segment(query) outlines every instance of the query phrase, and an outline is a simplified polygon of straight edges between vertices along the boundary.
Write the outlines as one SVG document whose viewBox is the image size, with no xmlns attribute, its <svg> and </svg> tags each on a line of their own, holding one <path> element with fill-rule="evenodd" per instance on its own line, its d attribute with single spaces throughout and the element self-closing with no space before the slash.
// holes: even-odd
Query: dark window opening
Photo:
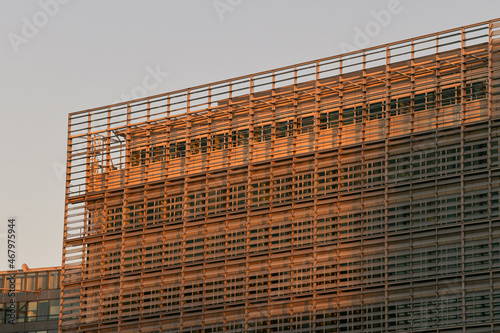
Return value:
<svg viewBox="0 0 500 333">
<path fill-rule="evenodd" d="M 359 105 L 358 107 L 352 108 L 348 108 L 344 109 L 342 114 L 343 118 L 343 125 L 348 125 L 360 122 L 362 114 L 362 109 Z"/>
<path fill-rule="evenodd" d="M 254 128 L 254 140 L 257 142 L 270 141 L 271 139 L 272 130 L 271 124 L 266 125 L 257 127 Z"/>
<path fill-rule="evenodd" d="M 145 165 L 146 159 L 146 150 L 144 149 L 140 149 L 142 150 L 132 150 L 130 158 L 131 162 L 131 166 Z"/>
<path fill-rule="evenodd" d="M 383 110 L 384 112 L 384 105 L 386 105 L 382 102 L 376 102 L 378 103 L 373 103 L 369 105 L 368 114 L 368 119 L 371 120 L 376 119 L 380 119 L 384 117 Z"/>
<path fill-rule="evenodd" d="M 243 129 L 241 130 L 233 131 L 232 134 L 232 146 L 234 147 L 239 146 L 248 145 L 249 139 L 249 130 L 247 129 Z"/>
<path fill-rule="evenodd" d="M 301 120 L 301 133 L 306 133 L 313 132 L 314 128 L 314 118 L 313 116 L 309 116 L 307 117 L 303 117 Z"/>
<path fill-rule="evenodd" d="M 460 88 L 453 87 L 451 88 L 447 88 L 442 90 L 441 97 L 441 102 L 442 106 L 445 106 L 457 104 L 457 103 L 460 99 Z"/>
<path fill-rule="evenodd" d="M 293 120 L 287 120 L 289 121 L 278 122 L 276 125 L 276 134 L 277 138 L 281 138 L 293 136 Z"/>
</svg>

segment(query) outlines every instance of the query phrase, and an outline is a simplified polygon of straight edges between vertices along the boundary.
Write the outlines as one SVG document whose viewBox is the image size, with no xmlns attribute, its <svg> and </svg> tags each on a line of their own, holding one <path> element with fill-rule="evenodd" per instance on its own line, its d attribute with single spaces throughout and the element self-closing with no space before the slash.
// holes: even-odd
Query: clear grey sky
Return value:
<svg viewBox="0 0 500 333">
<path fill-rule="evenodd" d="M 68 113 L 109 104 L 118 101 L 160 93 L 338 54 L 349 45 L 356 48 L 372 46 L 500 17 L 500 0 L 372 0 L 359 1 L 319 0 L 148 0 L 84 0 L 0 0 L 0 270 L 7 270 L 7 218 L 17 218 L 17 269 L 25 262 L 31 267 L 55 266 L 61 263 L 64 204 L 64 185 Z M 359 35 L 359 31 L 370 32 L 363 39 Z"/>
</svg>

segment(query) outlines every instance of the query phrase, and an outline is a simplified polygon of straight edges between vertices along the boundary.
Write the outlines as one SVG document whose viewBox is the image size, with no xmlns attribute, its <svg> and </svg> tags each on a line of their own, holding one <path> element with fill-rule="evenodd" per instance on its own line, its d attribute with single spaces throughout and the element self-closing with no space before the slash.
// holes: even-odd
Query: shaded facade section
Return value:
<svg viewBox="0 0 500 333">
<path fill-rule="evenodd" d="M 21 270 L 13 270 L 0 272 L 0 332 L 15 332 L 58 333 L 58 325 L 60 302 L 60 267 L 51 267 L 49 268 L 43 268 L 29 269 L 25 271 Z M 16 294 L 14 298 L 12 291 Z"/>
<path fill-rule="evenodd" d="M 500 56 L 499 21 L 491 21 L 383 46 L 121 104 L 70 114 L 62 298 L 61 331 L 102 332 L 267 332 L 271 331 L 336 332 L 383 332 L 401 330 L 435 332 L 444 327 L 451 332 L 500 330 L 496 298 L 500 297 L 500 222 L 499 203 L 500 165 Z"/>
</svg>

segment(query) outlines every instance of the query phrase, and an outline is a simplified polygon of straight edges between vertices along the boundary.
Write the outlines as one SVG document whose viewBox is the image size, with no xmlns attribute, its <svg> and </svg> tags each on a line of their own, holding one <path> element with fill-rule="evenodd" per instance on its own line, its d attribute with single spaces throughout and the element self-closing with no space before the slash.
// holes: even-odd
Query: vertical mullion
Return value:
<svg viewBox="0 0 500 333">
<path fill-rule="evenodd" d="M 390 135 L 389 121 L 390 120 L 386 119 L 386 129 L 384 140 L 384 161 L 385 165 L 384 176 L 385 181 L 384 194 L 384 243 L 385 273 L 384 271 L 385 277 L 384 287 L 386 315 L 385 320 L 385 330 L 388 331 L 389 329 L 388 323 L 389 321 L 389 316 L 388 312 L 389 310 L 388 297 L 389 293 L 388 280 L 388 243 L 388 199 L 389 195 L 387 186 L 388 180 L 388 169 L 389 147 L 388 149 L 389 141 L 389 133 Z M 385 66 L 386 70 L 386 77 L 391 78 L 391 50 L 389 44 L 386 48 L 386 54 L 385 58 L 386 62 Z M 388 88 L 386 84 L 386 89 L 390 88 L 390 85 Z"/>
<path fill-rule="evenodd" d="M 319 145 L 321 110 L 321 87 L 320 80 L 321 66 L 319 61 L 317 60 L 315 70 L 316 70 L 315 83 L 315 105 L 314 128 L 314 169 L 312 183 L 313 187 L 312 191 L 313 197 L 312 215 L 313 219 L 311 229 L 312 234 L 311 237 L 313 249 L 312 258 L 312 266 L 310 270 L 310 286 L 312 287 L 314 307 L 314 318 L 315 322 L 317 313 L 316 309 L 317 305 L 317 296 L 318 292 L 316 286 L 317 256 L 318 249 L 317 242 L 317 229 L 318 207 L 318 173 Z"/>
<path fill-rule="evenodd" d="M 223 147 L 226 147 L 227 155 L 226 168 L 230 168 L 232 165 L 232 153 L 233 149 L 237 151 L 238 134 L 236 130 L 235 135 L 236 142 L 233 144 L 233 116 L 234 112 L 232 103 L 231 102 L 228 105 L 227 117 L 228 127 L 226 130 L 227 132 L 227 138 L 224 138 Z M 230 86 L 230 101 L 232 100 L 232 86 Z"/>
<path fill-rule="evenodd" d="M 149 179 L 149 172 L 151 161 L 152 147 L 151 134 L 150 113 L 150 99 L 148 99 L 147 102 L 146 128 L 146 140 L 145 159 L 144 163 L 145 167 L 144 176 L 145 179 Z M 145 209 L 146 207 L 148 205 L 145 205 Z"/>
<path fill-rule="evenodd" d="M 250 190 L 252 185 L 253 167 L 254 137 L 255 106 L 254 103 L 254 77 L 250 75 L 249 82 L 250 87 L 249 106 L 250 123 L 249 126 L 249 163 L 247 167 L 247 183 L 245 196 L 246 208 L 245 233 L 245 252 L 248 253 L 250 246 L 249 242 L 250 238 L 250 211 L 251 201 Z M 248 303 L 250 277 L 249 276 L 249 256 L 245 254 L 245 281 L 246 279 L 245 288 L 245 331 L 248 331 L 249 327 L 249 301 Z"/>
<path fill-rule="evenodd" d="M 361 76 L 362 74 L 361 85 L 362 102 L 361 107 L 361 131 L 360 136 L 361 142 L 365 142 L 366 134 L 366 126 L 369 119 L 369 105 L 367 101 L 367 84 L 366 61 L 366 52 L 364 49 L 362 52 L 362 69 Z M 357 119 L 355 117 L 355 123 L 357 123 Z M 355 111 L 356 115 L 357 117 L 357 111 Z"/>
<path fill-rule="evenodd" d="M 461 92 L 460 99 L 460 122 L 461 126 L 464 126 L 465 122 L 466 108 L 467 110 L 466 99 L 466 60 L 466 52 L 465 47 L 466 47 L 465 43 L 466 39 L 465 29 L 463 27 L 461 30 L 461 36 L 460 59 L 460 88 Z"/>
<path fill-rule="evenodd" d="M 488 173 L 488 202 L 489 206 L 488 209 L 489 231 L 489 270 L 490 274 L 489 279 L 489 300 L 490 318 L 494 318 L 494 296 L 493 292 L 494 288 L 493 272 L 493 235 L 492 208 L 493 204 L 492 195 L 493 188 L 492 183 L 492 163 L 491 159 L 492 155 L 492 129 L 493 125 L 492 120 L 492 111 L 491 94 L 493 66 L 492 61 L 492 29 L 493 23 L 491 20 L 488 25 L 488 60 L 487 80 L 488 80 L 487 88 L 488 108 L 488 141 L 487 145 Z"/>
</svg>

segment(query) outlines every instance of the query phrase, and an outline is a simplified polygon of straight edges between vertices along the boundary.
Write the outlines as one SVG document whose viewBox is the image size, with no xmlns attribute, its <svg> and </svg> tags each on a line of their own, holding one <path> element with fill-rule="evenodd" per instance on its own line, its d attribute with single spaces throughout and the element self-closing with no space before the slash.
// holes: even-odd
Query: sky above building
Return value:
<svg viewBox="0 0 500 333">
<path fill-rule="evenodd" d="M 375 0 L 353 1 L 309 0 L 197 0 L 190 1 L 83 0 L 1 0 L 0 5 L 0 265 L 0 270 L 8 269 L 8 218 L 16 218 L 16 269 L 26 262 L 30 267 L 57 266 L 61 261 L 64 214 L 65 170 L 68 113 L 175 90 L 315 59 L 493 19 L 500 17 L 500 2 L 496 0 L 440 0 Z"/>
</svg>

